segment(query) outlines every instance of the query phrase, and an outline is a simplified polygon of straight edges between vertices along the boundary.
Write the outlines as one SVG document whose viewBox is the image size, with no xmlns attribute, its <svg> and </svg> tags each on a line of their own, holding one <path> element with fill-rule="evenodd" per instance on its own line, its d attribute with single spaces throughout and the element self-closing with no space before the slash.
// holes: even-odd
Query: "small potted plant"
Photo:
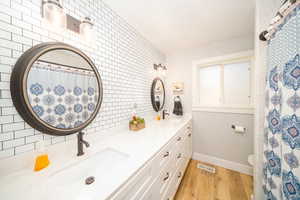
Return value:
<svg viewBox="0 0 300 200">
<path fill-rule="evenodd" d="M 142 129 L 145 128 L 145 120 L 142 118 L 135 116 L 133 116 L 129 123 L 129 129 L 133 131 L 137 131 Z"/>
</svg>

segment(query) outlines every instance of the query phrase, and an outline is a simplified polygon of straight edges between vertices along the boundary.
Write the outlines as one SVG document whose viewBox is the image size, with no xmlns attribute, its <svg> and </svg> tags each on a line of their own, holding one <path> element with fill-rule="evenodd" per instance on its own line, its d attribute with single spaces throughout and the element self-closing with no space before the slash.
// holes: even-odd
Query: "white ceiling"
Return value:
<svg viewBox="0 0 300 200">
<path fill-rule="evenodd" d="M 120 0 L 104 0 L 107 4 L 131 25 L 136 28 L 139 32 L 159 49 L 166 54 L 179 50 L 192 49 L 218 41 L 222 41 L 254 33 L 254 0 Z"/>
</svg>

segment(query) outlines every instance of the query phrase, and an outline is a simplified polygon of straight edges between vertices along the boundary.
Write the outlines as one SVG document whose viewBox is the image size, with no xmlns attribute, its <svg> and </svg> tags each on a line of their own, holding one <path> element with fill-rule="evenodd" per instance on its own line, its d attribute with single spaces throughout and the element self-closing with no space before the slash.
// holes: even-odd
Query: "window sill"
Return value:
<svg viewBox="0 0 300 200">
<path fill-rule="evenodd" d="M 197 105 L 199 106 L 193 106 L 192 109 L 193 112 L 208 112 L 225 113 L 242 114 L 249 114 L 253 115 L 254 113 L 254 107 L 237 107 L 231 106 L 233 107 L 227 106 L 201 106 Z"/>
</svg>

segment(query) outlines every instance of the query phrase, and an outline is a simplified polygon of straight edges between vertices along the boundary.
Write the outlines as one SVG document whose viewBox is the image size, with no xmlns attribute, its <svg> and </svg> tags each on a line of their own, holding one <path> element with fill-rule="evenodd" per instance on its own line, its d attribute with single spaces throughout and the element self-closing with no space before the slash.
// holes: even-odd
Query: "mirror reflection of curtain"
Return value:
<svg viewBox="0 0 300 200">
<path fill-rule="evenodd" d="M 160 96 L 157 95 L 155 98 L 155 104 L 158 110 L 160 109 L 160 104 L 161 106 L 160 100 Z"/>
<path fill-rule="evenodd" d="M 35 62 L 30 71 L 28 76 L 27 87 L 29 99 L 32 106 L 33 110 L 42 120 L 51 125 L 58 128 L 73 128 L 78 126 L 87 120 L 91 115 L 95 109 L 98 98 L 98 87 L 97 80 L 93 72 L 88 70 L 78 70 L 58 65 L 39 61 L 40 62 Z"/>
<path fill-rule="evenodd" d="M 264 144 L 263 188 L 265 193 L 265 199 L 276 200 L 296 200 L 300 199 L 300 54 L 300 3 L 283 21 L 284 23 L 279 26 L 268 44 L 268 68 L 266 92 L 266 107 L 265 111 L 266 115 L 265 121 Z"/>
</svg>

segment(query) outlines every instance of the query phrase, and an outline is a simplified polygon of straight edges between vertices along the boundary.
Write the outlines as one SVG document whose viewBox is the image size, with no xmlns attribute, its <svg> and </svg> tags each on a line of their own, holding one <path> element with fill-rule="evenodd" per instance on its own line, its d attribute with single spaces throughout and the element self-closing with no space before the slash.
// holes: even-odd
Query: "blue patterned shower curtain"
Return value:
<svg viewBox="0 0 300 200">
<path fill-rule="evenodd" d="M 268 52 L 268 70 L 266 96 L 266 113 L 264 149 L 264 164 L 263 179 L 265 199 L 270 200 L 300 200 L 300 109 L 300 18 L 300 6 L 298 6 L 284 18 L 284 22 L 279 25 L 269 41 Z"/>
</svg>

